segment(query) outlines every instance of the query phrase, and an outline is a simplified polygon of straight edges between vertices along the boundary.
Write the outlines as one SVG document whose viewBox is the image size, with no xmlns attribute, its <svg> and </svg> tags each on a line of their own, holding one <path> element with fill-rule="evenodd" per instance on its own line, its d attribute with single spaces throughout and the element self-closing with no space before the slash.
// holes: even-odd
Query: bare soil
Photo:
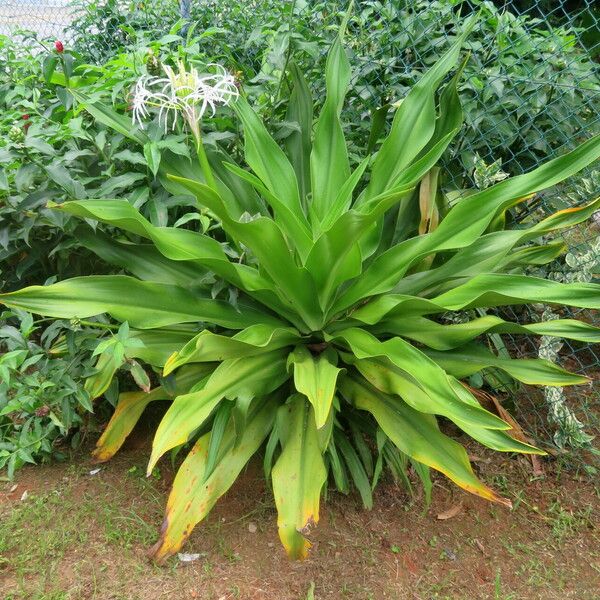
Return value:
<svg viewBox="0 0 600 600">
<path fill-rule="evenodd" d="M 372 512 L 363 510 L 356 495 L 345 496 L 332 492 L 322 506 L 321 522 L 311 536 L 314 545 L 308 560 L 290 563 L 278 542 L 272 496 L 264 482 L 258 461 L 252 464 L 202 525 L 198 526 L 183 551 L 201 555 L 196 561 L 185 563 L 175 556 L 162 568 L 149 563 L 144 553 L 156 538 L 173 473 L 167 461 L 160 466 L 161 475 L 147 480 L 143 475 L 148 452 L 144 444 L 134 442 L 92 476 L 95 466 L 81 453 L 72 463 L 24 468 L 13 482 L 0 483 L 0 598 L 7 600 L 151 600 L 158 599 L 247 600 L 422 599 L 440 598 L 478 600 L 557 599 L 599 600 L 600 596 L 600 484 L 588 476 L 562 471 L 556 462 L 544 462 L 545 477 L 533 477 L 531 463 L 521 457 L 497 456 L 478 447 L 472 457 L 481 476 L 514 501 L 512 511 L 465 494 L 440 476 L 435 481 L 432 506 L 425 512 L 419 494 L 412 498 L 390 479 L 379 487 Z"/>
</svg>

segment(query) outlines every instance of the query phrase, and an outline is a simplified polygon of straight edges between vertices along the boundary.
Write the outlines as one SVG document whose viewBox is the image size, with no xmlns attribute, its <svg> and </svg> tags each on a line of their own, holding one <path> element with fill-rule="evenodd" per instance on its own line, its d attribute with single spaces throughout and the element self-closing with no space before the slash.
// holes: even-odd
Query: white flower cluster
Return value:
<svg viewBox="0 0 600 600">
<path fill-rule="evenodd" d="M 188 70 L 183 63 L 179 62 L 177 71 L 167 65 L 163 67 L 166 77 L 146 75 L 139 79 L 134 90 L 132 104 L 133 122 L 139 124 L 143 129 L 143 121 L 150 116 L 150 108 L 157 108 L 159 112 L 159 120 L 167 132 L 170 124 L 174 128 L 180 113 L 193 130 L 208 109 L 213 116 L 218 105 L 227 105 L 239 95 L 234 77 L 220 65 L 212 64 L 207 67 L 215 72 L 201 75 L 193 68 Z"/>
</svg>

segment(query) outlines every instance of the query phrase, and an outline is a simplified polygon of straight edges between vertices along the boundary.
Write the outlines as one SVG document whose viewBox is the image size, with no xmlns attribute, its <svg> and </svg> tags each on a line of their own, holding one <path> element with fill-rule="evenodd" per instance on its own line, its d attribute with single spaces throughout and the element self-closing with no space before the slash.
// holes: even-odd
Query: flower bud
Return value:
<svg viewBox="0 0 600 600">
<path fill-rule="evenodd" d="M 11 141 L 15 143 L 22 143 L 25 139 L 25 133 L 22 128 L 14 125 L 9 130 L 8 136 Z"/>
<path fill-rule="evenodd" d="M 162 65 L 160 59 L 150 49 L 146 57 L 146 69 L 148 74 L 155 77 L 159 77 L 162 72 Z"/>
<path fill-rule="evenodd" d="M 38 417 L 43 417 L 47 416 L 50 412 L 50 408 L 46 405 L 43 406 L 36 409 L 35 414 Z"/>
<path fill-rule="evenodd" d="M 56 40 L 54 45 L 55 47 L 56 52 L 61 53 L 65 52 L 64 51 L 64 47 L 63 43 L 59 40 Z"/>
</svg>

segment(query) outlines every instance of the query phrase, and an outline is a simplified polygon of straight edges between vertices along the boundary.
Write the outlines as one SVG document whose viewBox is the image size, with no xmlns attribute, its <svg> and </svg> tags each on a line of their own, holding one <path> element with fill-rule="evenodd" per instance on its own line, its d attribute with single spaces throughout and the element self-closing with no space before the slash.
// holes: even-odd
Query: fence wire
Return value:
<svg viewBox="0 0 600 600">
<path fill-rule="evenodd" d="M 352 94 L 347 104 L 360 107 L 355 119 L 367 121 L 370 112 L 401 98 L 415 79 L 447 48 L 468 14 L 481 9 L 484 24 L 469 43 L 471 58 L 461 89 L 467 126 L 445 160 L 449 175 L 444 185 L 447 190 L 483 187 L 507 174 L 517 175 L 536 166 L 543 159 L 560 155 L 589 136 L 600 132 L 600 9 L 593 0 L 401 1 L 356 1 L 348 26 L 347 45 L 354 70 Z M 175 30 L 215 31 L 205 41 L 215 55 L 222 46 L 223 57 L 247 74 L 247 80 L 265 82 L 282 68 L 281 59 L 299 53 L 304 72 L 321 79 L 324 57 L 311 52 L 311 38 L 332 38 L 347 2 L 251 0 L 186 0 L 182 2 L 103 0 L 68 2 L 61 0 L 0 0 L 0 34 L 29 29 L 46 38 L 61 37 L 92 61 L 100 62 L 133 45 L 168 34 L 184 14 L 187 26 Z M 529 389 L 512 394 L 514 410 L 539 441 L 553 440 L 557 448 L 588 446 L 585 436 L 600 435 L 600 391 L 591 384 L 553 396 L 548 392 Z M 566 260 L 535 274 L 564 281 L 597 279 L 600 264 L 599 217 L 586 226 L 563 233 L 570 250 Z M 600 354 L 593 346 L 563 341 L 552 344 L 523 336 L 505 336 L 496 341 L 501 352 L 503 344 L 518 356 L 545 356 L 596 380 L 600 372 Z M 596 199 L 600 194 L 600 174 L 592 168 L 517 210 L 519 221 Z M 549 317 L 542 306 L 529 311 L 512 312 L 508 317 L 523 322 Z M 578 318 L 600 325 L 597 313 L 579 311 Z"/>
</svg>

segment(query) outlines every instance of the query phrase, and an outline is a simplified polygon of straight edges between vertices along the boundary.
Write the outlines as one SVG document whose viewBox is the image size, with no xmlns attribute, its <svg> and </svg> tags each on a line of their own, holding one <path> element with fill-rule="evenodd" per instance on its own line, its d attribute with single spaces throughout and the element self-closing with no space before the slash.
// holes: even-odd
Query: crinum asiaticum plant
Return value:
<svg viewBox="0 0 600 600">
<path fill-rule="evenodd" d="M 437 317 L 449 311 L 542 302 L 600 308 L 600 287 L 589 283 L 562 283 L 518 274 L 525 264 L 550 262 L 557 254 L 557 245 L 535 245 L 536 238 L 583 221 L 598 208 L 599 202 L 555 214 L 526 229 L 504 230 L 502 216 L 508 208 L 576 173 L 600 156 L 600 138 L 591 139 L 569 154 L 460 200 L 444 214 L 437 207 L 432 179 L 436 163 L 460 128 L 462 117 L 455 76 L 437 93 L 443 79 L 458 63 L 464 34 L 404 98 L 379 149 L 351 170 L 340 115 L 351 73 L 340 38 L 331 47 L 326 68 L 327 96 L 313 129 L 313 102 L 301 74 L 293 72 L 294 87 L 289 100 L 288 119 L 299 125 L 282 150 L 242 96 L 232 105 L 244 128 L 246 170 L 230 161 L 222 168 L 255 190 L 258 212 L 240 214 L 238 193 L 218 175 L 214 184 L 173 174 L 170 180 L 195 195 L 202 210 L 209 210 L 227 235 L 225 242 L 188 229 L 152 226 L 127 200 L 67 201 L 56 209 L 118 227 L 129 235 L 129 241 L 118 242 L 85 234 L 90 247 L 135 274 L 82 277 L 2 295 L 3 303 L 53 317 L 85 317 L 105 313 L 129 323 L 141 343 L 130 349 L 134 356 L 162 371 L 161 385 L 150 392 L 124 392 L 94 455 L 104 462 L 117 451 L 147 405 L 156 399 L 170 403 L 153 440 L 149 471 L 166 452 L 194 441 L 175 478 L 159 540 L 151 551 L 158 561 L 176 552 L 251 458 L 266 442 L 264 468 L 273 485 L 280 538 L 290 557 L 303 558 L 311 545 L 306 536 L 318 520 L 320 498 L 330 474 L 337 488 L 345 492 L 352 480 L 367 507 L 384 464 L 404 480 L 409 462 L 428 488 L 429 468 L 437 469 L 465 490 L 492 501 L 511 504 L 474 476 L 464 447 L 440 431 L 436 417 L 449 419 L 476 441 L 497 451 L 533 453 L 538 450 L 510 436 L 510 425 L 482 408 L 462 379 L 487 367 L 497 367 L 523 383 L 562 386 L 588 381 L 546 361 L 499 358 L 477 339 L 484 333 L 520 333 L 557 336 L 589 342 L 600 341 L 600 329 L 569 318 L 530 324 L 511 323 L 491 315 L 455 324 L 442 324 Z M 199 284 L 208 268 L 237 291 L 231 302 L 209 297 Z"/>
</svg>

